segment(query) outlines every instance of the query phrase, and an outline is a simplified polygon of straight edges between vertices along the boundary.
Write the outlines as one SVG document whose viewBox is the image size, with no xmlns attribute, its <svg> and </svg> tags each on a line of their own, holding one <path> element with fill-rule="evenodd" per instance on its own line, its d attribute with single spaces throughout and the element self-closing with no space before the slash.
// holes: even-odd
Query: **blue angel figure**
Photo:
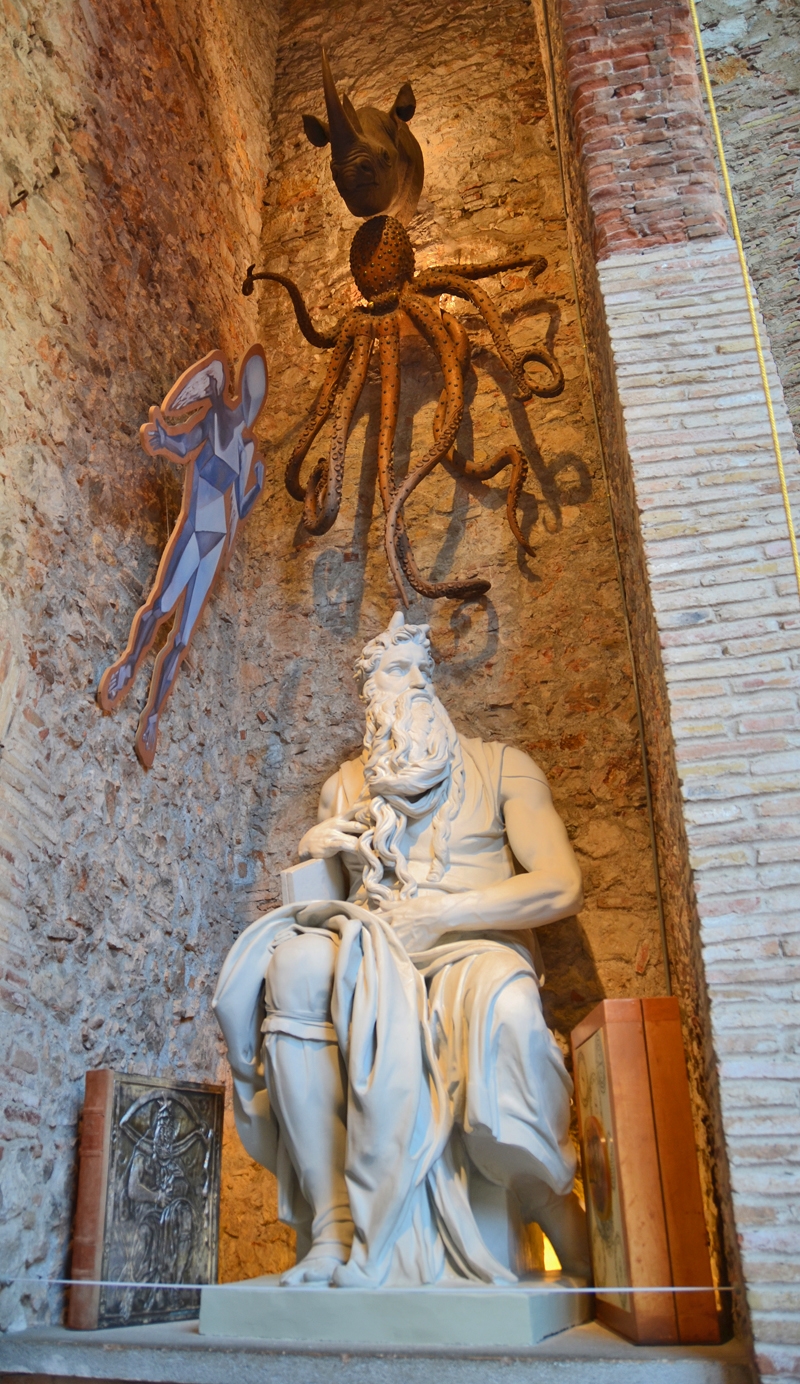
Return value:
<svg viewBox="0 0 800 1384">
<path fill-rule="evenodd" d="M 104 712 L 112 712 L 127 694 L 160 626 L 175 614 L 172 632 L 155 660 L 148 699 L 140 718 L 134 745 L 142 765 L 151 768 L 157 745 L 159 718 L 216 578 L 228 563 L 240 520 L 246 518 L 263 488 L 264 469 L 252 431 L 267 396 L 267 367 L 262 347 L 250 347 L 239 370 L 236 396 L 228 394 L 228 364 L 222 352 L 212 352 L 186 370 L 166 396 L 160 408 L 150 408 L 149 422 L 140 429 L 141 444 L 150 455 L 163 455 L 186 467 L 183 501 L 176 525 L 164 550 L 150 596 L 133 618 L 128 644 L 122 656 L 103 673 L 98 689 L 97 699 Z"/>
</svg>

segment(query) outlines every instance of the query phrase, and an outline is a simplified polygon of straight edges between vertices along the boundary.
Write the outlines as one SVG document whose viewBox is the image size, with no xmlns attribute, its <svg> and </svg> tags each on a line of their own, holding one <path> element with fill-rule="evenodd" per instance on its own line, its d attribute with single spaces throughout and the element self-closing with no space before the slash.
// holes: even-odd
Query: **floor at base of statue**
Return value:
<svg viewBox="0 0 800 1384">
<path fill-rule="evenodd" d="M 142 1381 L 146 1384 L 346 1384 L 563 1384 L 753 1384 L 748 1352 L 736 1339 L 721 1346 L 635 1346 L 590 1319 L 590 1299 L 581 1294 L 551 1291 L 570 1283 L 554 1274 L 548 1284 L 367 1290 L 280 1287 L 274 1278 L 204 1289 L 200 1320 L 84 1332 L 44 1326 L 0 1337 L 0 1378 L 4 1384 L 36 1384 L 36 1380 Z"/>
</svg>

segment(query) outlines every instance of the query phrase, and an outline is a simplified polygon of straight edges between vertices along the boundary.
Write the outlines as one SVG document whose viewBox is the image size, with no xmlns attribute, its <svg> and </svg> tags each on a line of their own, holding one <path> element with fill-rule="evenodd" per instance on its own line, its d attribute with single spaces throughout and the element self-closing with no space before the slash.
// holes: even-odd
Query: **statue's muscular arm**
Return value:
<svg viewBox="0 0 800 1384">
<path fill-rule="evenodd" d="M 505 748 L 500 797 L 508 842 L 514 855 L 525 872 L 487 888 L 450 894 L 421 890 L 417 898 L 396 903 L 389 909 L 392 925 L 409 951 L 421 950 L 449 931 L 484 931 L 534 928 L 572 915 L 582 906 L 582 878 L 565 828 L 554 807 L 549 789 L 530 757 L 515 748 Z"/>
</svg>

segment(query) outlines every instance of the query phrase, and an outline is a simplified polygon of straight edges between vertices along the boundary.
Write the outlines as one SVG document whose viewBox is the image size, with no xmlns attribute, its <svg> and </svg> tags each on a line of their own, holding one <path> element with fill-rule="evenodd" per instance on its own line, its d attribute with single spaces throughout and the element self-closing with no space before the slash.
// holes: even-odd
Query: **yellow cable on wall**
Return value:
<svg viewBox="0 0 800 1384">
<path fill-rule="evenodd" d="M 800 595 L 800 561 L 780 442 L 774 412 L 770 388 L 744 249 L 740 233 L 719 123 L 703 46 L 695 0 L 689 0 L 705 90 L 721 168 L 732 227 L 739 258 L 766 403 L 787 523 L 797 585 Z"/>
</svg>

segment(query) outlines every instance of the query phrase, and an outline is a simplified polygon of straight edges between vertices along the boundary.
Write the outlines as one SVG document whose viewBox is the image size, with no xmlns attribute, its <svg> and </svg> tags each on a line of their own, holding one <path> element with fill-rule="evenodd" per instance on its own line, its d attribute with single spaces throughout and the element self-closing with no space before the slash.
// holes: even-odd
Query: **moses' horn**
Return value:
<svg viewBox="0 0 800 1384">
<path fill-rule="evenodd" d="M 331 152 L 334 161 L 341 161 L 359 138 L 359 132 L 343 107 L 339 98 L 324 47 L 321 51 L 322 62 L 323 86 L 330 130 Z"/>
</svg>

